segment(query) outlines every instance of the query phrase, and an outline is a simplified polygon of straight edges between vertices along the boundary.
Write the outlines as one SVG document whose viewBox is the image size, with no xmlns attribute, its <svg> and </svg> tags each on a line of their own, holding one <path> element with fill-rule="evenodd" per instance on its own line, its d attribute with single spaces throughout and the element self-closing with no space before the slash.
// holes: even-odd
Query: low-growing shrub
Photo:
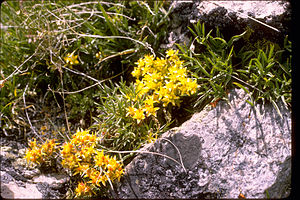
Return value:
<svg viewBox="0 0 300 200">
<path fill-rule="evenodd" d="M 128 114 L 134 118 L 138 120 L 138 124 L 144 118 L 152 115 L 156 117 L 156 112 L 159 108 L 154 106 L 155 103 L 162 103 L 163 107 L 167 107 L 170 102 L 174 106 L 180 106 L 180 96 L 190 95 L 196 93 L 198 87 L 197 80 L 192 78 L 188 77 L 188 71 L 186 67 L 184 67 L 184 62 L 177 57 L 178 51 L 170 50 L 166 51 L 167 57 L 166 59 L 156 58 L 156 59 L 152 56 L 148 55 L 143 58 L 138 60 L 137 65 L 132 73 L 132 74 L 136 79 L 135 85 L 137 93 L 136 96 L 130 94 L 129 98 L 133 100 L 133 101 L 144 96 L 147 98 L 144 101 L 144 105 L 138 108 L 128 107 Z"/>
<path fill-rule="evenodd" d="M 33 162 L 31 163 L 35 163 L 39 165 L 43 164 L 47 162 L 51 162 L 54 158 L 54 152 L 56 152 L 58 147 L 57 146 L 58 143 L 55 143 L 55 139 L 48 140 L 48 138 L 44 144 L 37 144 L 37 142 L 35 138 L 31 141 L 29 143 L 29 148 L 26 150 L 25 157 L 28 163 Z"/>
<path fill-rule="evenodd" d="M 110 185 L 112 187 L 112 183 L 116 180 L 120 181 L 121 176 L 124 172 L 122 161 L 117 160 L 116 156 L 112 157 L 108 155 L 105 155 L 103 150 L 98 149 L 97 144 L 99 142 L 99 138 L 94 134 L 90 134 L 88 130 L 78 130 L 72 137 L 71 141 L 63 143 L 59 149 L 58 147 L 58 143 L 55 143 L 55 139 L 48 141 L 48 140 L 43 144 L 37 144 L 35 140 L 30 142 L 25 157 L 28 163 L 33 163 L 41 165 L 54 159 L 54 153 L 58 153 L 61 158 L 61 166 L 70 171 L 72 176 L 79 174 L 76 181 L 78 184 L 75 190 L 75 197 L 91 197 L 99 193 L 105 194 L 106 186 Z"/>
<path fill-rule="evenodd" d="M 102 90 L 104 94 L 100 96 L 99 110 L 100 114 L 96 119 L 97 124 L 92 127 L 104 136 L 103 144 L 107 147 L 116 150 L 136 150 L 145 144 L 154 140 L 164 131 L 165 131 L 172 122 L 171 109 L 175 106 L 179 107 L 181 102 L 180 98 L 184 96 L 195 94 L 198 88 L 197 80 L 190 77 L 192 76 L 177 55 L 178 51 L 170 50 L 166 50 L 166 58 L 156 58 L 152 55 L 147 55 L 139 59 L 132 73 L 136 81 L 127 86 L 125 82 L 121 82 L 117 84 L 104 85 Z"/>
<path fill-rule="evenodd" d="M 168 126 L 168 123 L 163 123 L 155 118 L 154 116 L 149 117 L 140 122 L 128 115 L 128 108 L 134 106 L 143 107 L 145 98 L 138 98 L 134 101 L 128 97 L 131 95 L 136 94 L 136 88 L 132 82 L 128 86 L 123 80 L 119 83 L 114 83 L 110 81 L 110 84 L 103 84 L 102 93 L 99 99 L 98 106 L 99 115 L 93 119 L 97 122 L 90 128 L 93 130 L 99 135 L 103 136 L 102 145 L 111 150 L 116 150 L 120 151 L 129 150 L 136 150 L 146 143 L 151 141 L 160 134 L 165 131 Z M 122 159 L 126 160 L 126 156 Z"/>
</svg>

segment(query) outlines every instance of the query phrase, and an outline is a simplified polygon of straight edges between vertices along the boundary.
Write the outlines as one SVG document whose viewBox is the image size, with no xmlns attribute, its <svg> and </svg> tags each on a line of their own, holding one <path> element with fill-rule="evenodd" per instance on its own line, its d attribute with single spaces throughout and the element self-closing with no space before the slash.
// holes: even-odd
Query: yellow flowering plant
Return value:
<svg viewBox="0 0 300 200">
<path fill-rule="evenodd" d="M 89 185 L 86 184 L 88 183 L 80 182 L 76 188 L 75 190 L 76 196 L 74 197 L 88 196 L 92 196 L 93 192 L 93 191 Z"/>
<path fill-rule="evenodd" d="M 160 103 L 165 109 L 170 103 L 174 106 L 180 106 L 180 97 L 195 94 L 199 86 L 196 80 L 189 77 L 189 72 L 184 65 L 184 61 L 180 60 L 178 56 L 178 51 L 171 49 L 166 51 L 166 58 L 156 58 L 152 55 L 147 55 L 137 61 L 136 66 L 132 72 L 132 74 L 136 79 L 135 85 L 137 93 L 133 95 L 129 94 L 127 95 L 134 103 L 139 98 L 144 98 L 144 104 L 139 108 L 131 107 L 127 107 L 127 116 L 130 116 L 137 121 L 138 124 L 148 117 L 152 116 L 156 117 L 157 110 L 161 109 L 159 108 Z"/>
<path fill-rule="evenodd" d="M 88 130 L 78 130 L 72 137 L 70 141 L 63 144 L 60 151 L 62 159 L 62 166 L 69 169 L 73 172 L 73 175 L 79 174 L 83 181 L 79 183 L 76 189 L 75 188 L 76 197 L 91 197 L 99 187 L 103 189 L 103 185 L 105 187 L 109 181 L 112 182 L 117 179 L 119 181 L 124 171 L 122 163 L 118 161 L 116 157 L 110 157 L 109 155 L 105 155 L 103 150 L 99 151 L 96 147 L 97 142 L 98 138 L 95 134 L 90 134 Z"/>
<path fill-rule="evenodd" d="M 44 144 L 37 144 L 37 143 L 36 139 L 33 140 L 29 142 L 29 147 L 26 151 L 25 154 L 25 158 L 28 164 L 29 163 L 35 163 L 39 165 L 43 164 L 47 162 L 51 162 L 51 159 L 53 159 L 53 155 L 57 150 L 57 144 L 59 143 L 55 143 L 55 139 L 48 140 L 48 138 Z"/>
<path fill-rule="evenodd" d="M 102 94 L 99 98 L 99 105 L 98 109 L 100 114 L 95 118 L 97 123 L 91 127 L 100 134 L 105 133 L 103 136 L 103 145 L 115 150 L 136 150 L 147 143 L 155 141 L 161 133 L 165 132 L 172 122 L 172 106 L 180 106 L 181 97 L 195 94 L 199 86 L 189 71 L 184 65 L 184 61 L 180 60 L 178 56 L 178 51 L 172 50 L 167 50 L 165 58 L 154 57 L 153 55 L 147 55 L 137 61 L 136 66 L 132 72 L 135 81 L 128 84 L 122 80 L 118 83 L 103 84 L 101 87 Z M 130 159 L 130 155 L 124 155 L 123 160 Z"/>
<path fill-rule="evenodd" d="M 67 65 L 71 68 L 72 68 L 72 65 L 76 65 L 80 63 L 79 62 L 78 59 L 77 61 L 78 55 L 74 55 L 74 52 L 70 53 L 67 53 L 66 57 L 64 57 L 64 59 Z"/>
<path fill-rule="evenodd" d="M 170 123 L 169 121 L 157 120 L 155 111 L 150 110 L 154 108 L 156 112 L 158 107 L 152 105 L 151 100 L 146 101 L 146 97 L 144 96 L 138 97 L 138 92 L 133 82 L 127 83 L 121 79 L 120 83 L 107 82 L 111 84 L 103 84 L 102 90 L 102 94 L 99 98 L 99 105 L 98 110 L 100 114 L 95 118 L 96 122 L 90 129 L 93 130 L 98 134 L 103 136 L 100 144 L 110 149 L 116 151 L 127 151 L 137 150 L 147 143 L 152 142 L 161 134 L 167 130 Z M 129 162 L 133 155 L 134 154 L 122 154 L 122 158 L 124 162 Z M 144 107 L 145 101 L 151 106 Z M 158 112 L 157 117 L 160 115 Z"/>
<path fill-rule="evenodd" d="M 52 153 L 57 152 L 60 148 L 60 155 L 62 159 L 61 164 L 62 166 L 70 171 L 73 177 L 79 174 L 77 187 L 75 189 L 75 197 L 91 197 L 99 192 L 99 190 L 103 193 L 109 185 L 116 180 L 120 181 L 120 179 L 124 172 L 123 163 L 114 156 L 105 155 L 103 150 L 98 150 L 97 147 L 98 138 L 95 134 L 91 134 L 89 130 L 77 130 L 69 142 L 66 142 L 59 147 L 57 145 L 60 143 L 55 143 L 55 139 L 48 140 L 43 144 L 37 144 L 36 138 L 29 143 L 29 147 L 26 151 L 25 157 L 27 161 L 38 164 L 42 164 L 54 157 Z"/>
</svg>

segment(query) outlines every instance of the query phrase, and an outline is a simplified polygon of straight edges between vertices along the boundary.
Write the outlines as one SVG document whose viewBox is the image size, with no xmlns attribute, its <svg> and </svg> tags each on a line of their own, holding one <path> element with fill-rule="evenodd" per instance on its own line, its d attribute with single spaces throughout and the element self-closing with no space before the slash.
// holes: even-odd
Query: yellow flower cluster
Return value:
<svg viewBox="0 0 300 200">
<path fill-rule="evenodd" d="M 133 118 L 139 123 L 146 117 L 151 116 L 151 115 L 156 117 L 156 111 L 160 108 L 153 106 L 157 103 L 162 103 L 165 108 L 169 103 L 175 106 L 175 105 L 179 106 L 180 102 L 180 96 L 189 95 L 196 93 L 197 88 L 199 87 L 196 80 L 192 80 L 192 79 L 188 77 L 188 72 L 187 68 L 183 66 L 183 61 L 178 58 L 178 51 L 171 50 L 166 50 L 166 59 L 155 58 L 151 55 L 147 55 L 143 58 L 140 58 L 137 63 L 137 67 L 132 71 L 132 74 L 136 79 L 135 85 L 137 92 L 136 98 L 132 95 L 127 97 L 135 101 L 139 98 L 146 97 L 143 107 L 139 108 L 131 107 L 127 108 L 127 116 L 129 115 Z"/>
<path fill-rule="evenodd" d="M 28 163 L 31 162 L 39 164 L 41 164 L 49 160 L 54 152 L 56 151 L 56 147 L 57 143 L 55 143 L 55 139 L 49 140 L 47 139 L 45 143 L 43 145 L 39 144 L 36 143 L 36 139 L 32 140 L 34 141 L 30 141 L 29 146 L 29 147 L 26 151 L 25 155 L 25 159 L 26 159 Z"/>
<path fill-rule="evenodd" d="M 78 130 L 72 137 L 71 141 L 64 143 L 61 147 L 60 154 L 62 158 L 62 167 L 70 169 L 73 173 L 73 175 L 80 174 L 84 181 L 78 183 L 76 190 L 75 188 L 76 197 L 90 197 L 94 194 L 97 187 L 101 187 L 101 184 L 106 187 L 107 181 L 112 182 L 117 179 L 119 181 L 124 172 L 123 165 L 114 157 L 110 157 L 109 155 L 105 155 L 103 149 L 102 151 L 96 150 L 97 136 L 94 134 L 90 134 L 88 130 Z M 27 162 L 31 162 L 41 164 L 51 158 L 52 154 L 59 149 L 56 145 L 59 143 L 55 143 L 55 139 L 48 140 L 43 144 L 37 144 L 36 139 L 35 139 L 29 143 L 29 147 L 26 151 L 25 157 Z"/>
<path fill-rule="evenodd" d="M 80 182 L 75 190 L 76 194 L 76 197 L 87 196 L 91 196 L 97 186 L 101 187 L 100 183 L 105 186 L 107 181 L 114 181 L 115 179 L 119 180 L 122 175 L 124 170 L 121 163 L 117 161 L 116 157 L 112 157 L 105 155 L 103 151 L 98 151 L 95 147 L 97 139 L 96 135 L 88 133 L 89 131 L 78 130 L 72 137 L 71 141 L 66 143 L 62 146 L 61 155 L 63 159 L 62 162 L 63 167 L 71 169 L 74 173 L 74 175 L 79 174 L 88 181 L 84 182 Z"/>
<path fill-rule="evenodd" d="M 92 156 L 95 150 L 94 148 L 96 144 L 96 135 L 89 134 L 89 131 L 79 131 L 79 130 L 72 136 L 72 140 L 69 142 L 67 142 L 62 146 L 61 155 L 63 159 L 62 162 L 62 166 L 66 168 L 72 169 L 76 166 L 79 161 L 84 162 L 91 162 Z"/>
<path fill-rule="evenodd" d="M 76 196 L 76 197 L 83 196 L 92 196 L 92 193 L 94 193 L 90 186 L 83 182 L 80 182 L 75 190 Z"/>
<path fill-rule="evenodd" d="M 66 63 L 72 66 L 72 65 L 76 65 L 80 63 L 79 62 L 78 59 L 77 61 L 78 55 L 74 55 L 74 52 L 70 53 L 68 53 L 66 57 L 64 59 Z"/>
</svg>

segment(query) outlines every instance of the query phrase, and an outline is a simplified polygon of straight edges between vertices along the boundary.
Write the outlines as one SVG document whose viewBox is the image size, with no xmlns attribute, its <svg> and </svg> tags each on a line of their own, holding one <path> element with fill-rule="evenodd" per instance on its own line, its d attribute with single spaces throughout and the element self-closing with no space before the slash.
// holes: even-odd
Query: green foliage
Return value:
<svg viewBox="0 0 300 200">
<path fill-rule="evenodd" d="M 193 42 L 189 48 L 179 45 L 177 45 L 181 51 L 183 57 L 189 61 L 188 63 L 190 66 L 190 70 L 194 72 L 198 80 L 198 84 L 201 86 L 197 96 L 199 96 L 195 106 L 199 105 L 203 107 L 208 101 L 214 101 L 220 98 L 224 97 L 227 91 L 231 86 L 232 80 L 232 76 L 237 74 L 236 73 L 233 67 L 232 58 L 235 55 L 233 43 L 243 37 L 247 32 L 232 37 L 227 43 L 222 37 L 217 29 L 216 37 L 212 37 L 212 30 L 206 33 L 204 24 L 198 23 L 194 26 L 194 30 L 189 28 L 195 38 Z"/>
<path fill-rule="evenodd" d="M 233 36 L 227 43 L 217 29 L 214 37 L 211 29 L 207 34 L 203 23 L 198 22 L 193 29 L 189 28 L 194 37 L 195 37 L 190 47 L 177 45 L 181 51 L 183 57 L 189 61 L 189 68 L 195 73 L 198 80 L 198 84 L 201 85 L 197 100 L 195 105 L 202 107 L 210 101 L 217 101 L 221 98 L 226 98 L 226 92 L 232 87 L 237 86 L 252 94 L 253 101 L 248 103 L 252 104 L 255 102 L 271 102 L 279 112 L 278 107 L 275 103 L 280 97 L 286 105 L 290 104 L 291 100 L 291 44 L 286 36 L 283 49 L 267 41 L 259 41 L 253 45 L 248 42 L 249 34 L 251 34 L 251 30 L 247 30 L 241 34 Z M 243 38 L 244 46 L 237 54 L 234 44 Z"/>
<path fill-rule="evenodd" d="M 150 52 L 154 54 L 166 33 L 168 18 L 168 12 L 164 9 L 168 5 L 163 2 L 142 2 L 126 1 L 100 2 L 87 1 L 89 2 L 67 1 L 44 2 L 38 1 L 13 2 L 7 1 L 1 7 L 1 23 L 8 28 L 1 32 L 1 75 L 5 82 L 4 86 L 1 90 L 1 126 L 8 127 L 11 122 L 13 125 L 12 106 L 15 105 L 15 110 L 23 106 L 21 101 L 17 106 L 16 102 L 24 91 L 25 87 L 28 83 L 28 88 L 25 94 L 32 93 L 38 94 L 35 98 L 42 96 L 45 102 L 50 102 L 54 100 L 58 103 L 59 107 L 63 108 L 63 102 L 67 105 L 75 105 L 67 107 L 67 111 L 71 113 L 68 117 L 72 123 L 84 119 L 91 124 L 91 116 L 95 114 L 95 107 L 91 102 L 97 100 L 92 97 L 95 93 L 94 87 L 89 87 L 101 81 L 112 78 L 116 81 L 120 80 L 117 76 L 131 77 L 128 69 L 132 68 L 134 62 L 145 53 Z M 77 57 L 78 63 L 74 65 L 66 64 L 66 57 L 71 53 Z M 101 56 L 96 59 L 96 54 L 100 52 Z M 17 89 L 17 97 L 13 94 Z M 80 109 L 82 113 L 76 114 Z M 81 114 L 88 113 L 88 115 Z"/>
<path fill-rule="evenodd" d="M 274 44 L 268 42 L 263 45 L 260 44 L 255 51 L 251 51 L 251 56 L 247 63 L 244 61 L 245 65 L 243 69 L 238 70 L 240 77 L 254 88 L 253 92 L 253 96 L 255 100 L 264 102 L 268 101 L 274 104 L 275 107 L 277 107 L 275 102 L 280 99 L 287 105 L 291 103 L 291 44 L 286 36 L 284 50 Z M 249 54 L 249 51 L 244 53 L 242 52 L 239 53 L 242 57 L 246 57 L 242 54 Z M 288 53 L 288 56 L 283 57 L 283 53 Z"/>
<path fill-rule="evenodd" d="M 119 83 L 114 83 L 110 81 L 110 85 L 102 85 L 102 93 L 100 96 L 100 102 L 98 102 L 98 109 L 100 113 L 95 120 L 97 123 L 90 128 L 96 131 L 98 135 L 103 136 L 103 145 L 112 150 L 137 150 L 143 145 L 149 142 L 156 138 L 165 131 L 169 124 L 162 124 L 155 118 L 148 118 L 141 123 L 139 123 L 127 114 L 128 113 L 127 108 L 131 106 L 135 106 L 139 107 L 143 106 L 143 102 L 145 97 L 136 99 L 138 101 L 134 101 L 128 97 L 128 94 L 136 94 L 137 97 L 137 92 L 133 83 L 128 86 L 122 81 Z"/>
</svg>

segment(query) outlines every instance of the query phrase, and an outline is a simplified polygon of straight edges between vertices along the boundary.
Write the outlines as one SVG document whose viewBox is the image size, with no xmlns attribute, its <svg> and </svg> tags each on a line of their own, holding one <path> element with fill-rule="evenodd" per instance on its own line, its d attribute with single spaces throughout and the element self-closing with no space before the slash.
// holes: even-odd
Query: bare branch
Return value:
<svg viewBox="0 0 300 200">
<path fill-rule="evenodd" d="M 173 158 L 167 155 L 162 154 L 157 152 L 141 151 L 142 150 L 130 151 L 120 151 L 108 150 L 108 152 L 115 153 L 143 153 L 157 155 L 165 157 L 173 161 L 178 164 L 183 168 L 186 173 L 187 171 L 183 164 L 182 164 Z"/>
<path fill-rule="evenodd" d="M 36 131 L 32 124 L 28 114 L 27 109 L 24 109 L 25 111 L 26 116 L 31 128 L 32 132 L 39 138 L 44 142 L 44 141 Z M 25 94 L 28 88 L 28 85 L 30 84 L 27 84 L 23 93 L 23 98 L 24 108 L 28 107 L 26 105 Z"/>
<path fill-rule="evenodd" d="M 82 34 L 78 34 L 78 33 L 76 34 L 82 37 L 89 37 L 93 38 L 106 39 L 125 39 L 133 41 L 139 44 L 140 44 L 146 48 L 150 49 L 150 50 L 154 57 L 156 56 L 155 52 L 154 51 L 151 47 L 147 42 L 144 43 L 138 40 L 136 40 L 132 38 L 124 36 L 102 36 L 98 35 Z"/>
<path fill-rule="evenodd" d="M 21 72 L 18 71 L 20 71 L 19 69 L 34 56 L 37 52 L 39 48 L 42 43 L 43 42 L 40 42 L 36 49 L 34 53 L 23 62 L 20 66 L 15 69 L 15 71 L 6 78 L 0 82 L 0 85 L 5 83 L 5 82 L 11 78 L 15 75 Z"/>
</svg>

